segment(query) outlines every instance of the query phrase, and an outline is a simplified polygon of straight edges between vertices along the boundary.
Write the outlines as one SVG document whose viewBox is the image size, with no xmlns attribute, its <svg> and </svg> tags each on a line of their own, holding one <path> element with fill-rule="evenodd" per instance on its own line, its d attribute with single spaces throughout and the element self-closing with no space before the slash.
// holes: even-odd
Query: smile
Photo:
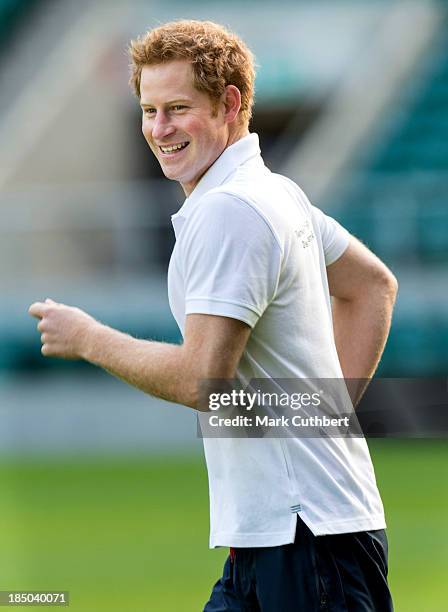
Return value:
<svg viewBox="0 0 448 612">
<path fill-rule="evenodd" d="M 163 153 L 167 154 L 174 153 L 183 149 L 187 147 L 189 143 L 190 142 L 182 142 L 184 143 L 180 143 L 171 145 L 163 146 L 159 146 L 159 147 L 162 152 Z"/>
</svg>

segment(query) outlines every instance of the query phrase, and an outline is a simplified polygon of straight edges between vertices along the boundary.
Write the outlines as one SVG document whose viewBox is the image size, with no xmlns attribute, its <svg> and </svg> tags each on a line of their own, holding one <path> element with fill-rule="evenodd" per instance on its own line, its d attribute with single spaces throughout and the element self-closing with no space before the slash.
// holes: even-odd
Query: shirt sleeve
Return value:
<svg viewBox="0 0 448 612">
<path fill-rule="evenodd" d="M 180 241 L 180 250 L 184 279 L 186 314 L 198 313 L 224 316 L 238 319 L 253 327 L 275 295 L 280 272 L 282 253 L 278 240 L 269 224 L 260 213 L 249 204 L 233 195 L 217 192 L 204 197 L 188 219 L 183 229 Z"/>
<path fill-rule="evenodd" d="M 326 267 L 340 258 L 348 246 L 350 238 L 349 232 L 339 224 L 336 220 L 329 216 L 324 214 L 321 210 L 314 206 L 311 206 L 314 221 L 318 228 L 321 235 L 325 258 Z"/>
</svg>

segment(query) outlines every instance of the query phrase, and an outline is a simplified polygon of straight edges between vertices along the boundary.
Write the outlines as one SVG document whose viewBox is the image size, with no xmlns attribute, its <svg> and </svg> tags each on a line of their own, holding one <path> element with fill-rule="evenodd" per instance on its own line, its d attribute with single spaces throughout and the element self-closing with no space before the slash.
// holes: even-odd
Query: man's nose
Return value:
<svg viewBox="0 0 448 612">
<path fill-rule="evenodd" d="M 173 126 L 166 114 L 161 113 L 157 113 L 152 128 L 152 138 L 157 141 L 161 141 L 168 136 L 172 135 L 175 131 L 175 127 Z"/>
</svg>

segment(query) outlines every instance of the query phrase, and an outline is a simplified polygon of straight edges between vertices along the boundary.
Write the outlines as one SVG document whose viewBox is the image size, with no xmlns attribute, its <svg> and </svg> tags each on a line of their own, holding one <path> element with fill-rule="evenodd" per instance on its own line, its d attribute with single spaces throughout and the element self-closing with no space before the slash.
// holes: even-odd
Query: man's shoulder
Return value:
<svg viewBox="0 0 448 612">
<path fill-rule="evenodd" d="M 249 189 L 245 189 L 232 181 L 211 189 L 202 195 L 195 209 L 194 214 L 194 219 L 205 218 L 216 221 L 224 217 L 237 223 L 243 218 L 246 220 L 251 217 L 266 217 L 253 192 Z"/>
<path fill-rule="evenodd" d="M 202 195 L 188 221 L 188 228 L 187 233 L 193 232 L 196 237 L 198 232 L 205 232 L 209 239 L 217 234 L 221 235 L 223 231 L 228 237 L 233 236 L 240 240 L 250 232 L 252 237 L 256 235 L 262 240 L 271 237 L 280 247 L 280 239 L 270 216 L 250 193 L 236 187 L 230 182 L 211 189 Z"/>
<path fill-rule="evenodd" d="M 257 208 L 264 208 L 267 203 L 274 202 L 278 202 L 279 196 L 288 196 L 295 200 L 303 199 L 307 201 L 306 196 L 299 186 L 286 176 L 276 173 L 271 172 L 268 170 L 262 171 L 245 166 L 241 166 L 223 183 L 210 189 L 201 196 L 200 203 L 211 201 L 237 201 L 251 205 Z"/>
</svg>

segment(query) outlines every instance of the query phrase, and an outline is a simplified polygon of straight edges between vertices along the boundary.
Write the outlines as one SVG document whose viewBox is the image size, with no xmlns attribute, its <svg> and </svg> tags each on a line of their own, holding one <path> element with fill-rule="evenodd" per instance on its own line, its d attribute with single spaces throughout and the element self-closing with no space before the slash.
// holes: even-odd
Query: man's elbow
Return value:
<svg viewBox="0 0 448 612">
<path fill-rule="evenodd" d="M 183 403 L 184 405 L 197 411 L 200 412 L 206 411 L 206 410 L 205 406 L 201 403 L 199 399 L 199 395 L 195 393 L 191 393 L 186 399 Z"/>
<path fill-rule="evenodd" d="M 385 266 L 384 266 L 378 279 L 377 278 L 377 283 L 381 286 L 383 294 L 394 304 L 398 293 L 398 281 L 395 275 Z"/>
<path fill-rule="evenodd" d="M 398 281 L 394 274 L 390 271 L 388 267 L 379 261 L 375 266 L 371 267 L 365 274 L 358 284 L 353 286 L 352 295 L 345 298 L 348 302 L 364 304 L 362 303 L 374 304 L 383 303 L 393 307 L 398 291 Z"/>
<path fill-rule="evenodd" d="M 202 406 L 201 397 L 202 397 L 201 390 L 201 381 L 195 377 L 190 376 L 188 381 L 183 386 L 182 399 L 180 403 L 186 406 L 195 410 L 202 411 L 201 404 Z"/>
<path fill-rule="evenodd" d="M 194 374 L 191 378 L 191 384 L 188 385 L 186 396 L 187 405 L 192 408 L 200 412 L 207 412 L 210 408 L 210 396 L 217 393 L 228 392 L 236 375 L 236 368 L 227 364 L 222 367 L 200 368 L 196 369 Z"/>
<path fill-rule="evenodd" d="M 206 379 L 202 378 L 197 380 L 196 384 L 191 386 L 186 398 L 186 405 L 199 412 L 207 412 L 210 410 L 210 406 L 213 396 L 222 392 L 223 385 L 221 385 L 220 381 L 216 379 Z M 225 380 L 223 382 L 225 386 Z"/>
</svg>

